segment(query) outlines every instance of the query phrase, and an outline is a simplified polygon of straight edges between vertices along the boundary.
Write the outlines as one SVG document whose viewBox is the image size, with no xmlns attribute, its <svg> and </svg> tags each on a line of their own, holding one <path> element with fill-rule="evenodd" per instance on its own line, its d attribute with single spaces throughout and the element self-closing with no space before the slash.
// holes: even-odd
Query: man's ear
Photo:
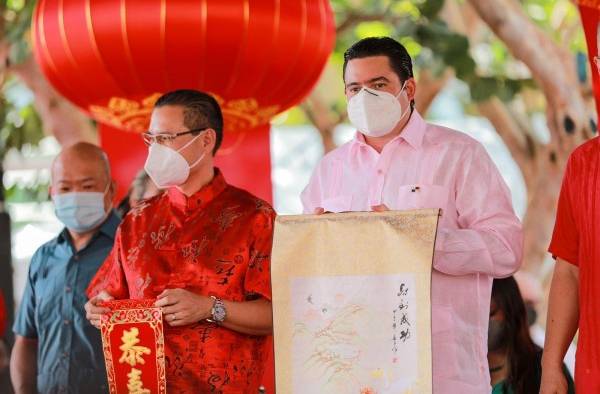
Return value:
<svg viewBox="0 0 600 394">
<path fill-rule="evenodd" d="M 216 144 L 216 131 L 211 128 L 206 130 L 206 131 L 201 138 L 202 140 L 203 146 L 208 149 L 212 152 L 213 151 Z"/>
<path fill-rule="evenodd" d="M 409 78 L 406 82 L 406 86 L 405 88 L 409 101 L 411 101 L 415 100 L 417 88 L 415 79 L 413 78 Z"/>
</svg>

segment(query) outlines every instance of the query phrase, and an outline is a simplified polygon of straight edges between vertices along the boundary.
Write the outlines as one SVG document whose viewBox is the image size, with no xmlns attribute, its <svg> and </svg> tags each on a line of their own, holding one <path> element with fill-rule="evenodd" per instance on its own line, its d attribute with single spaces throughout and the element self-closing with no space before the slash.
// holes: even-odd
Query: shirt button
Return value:
<svg viewBox="0 0 600 394">
<path fill-rule="evenodd" d="M 73 256 L 73 259 L 77 261 L 79 260 L 79 254 L 78 256 L 77 254 Z"/>
<path fill-rule="evenodd" d="M 65 288 L 65 292 L 70 293 L 72 290 L 73 289 L 69 286 L 66 286 Z"/>
<path fill-rule="evenodd" d="M 63 352 L 62 354 L 63 358 L 68 358 L 69 354 L 68 352 Z"/>
<path fill-rule="evenodd" d="M 379 169 L 378 171 L 377 169 L 377 173 L 380 175 L 384 174 L 383 173 L 383 170 Z"/>
<path fill-rule="evenodd" d="M 66 319 L 63 321 L 65 325 L 68 325 L 72 322 L 68 319 Z"/>
</svg>

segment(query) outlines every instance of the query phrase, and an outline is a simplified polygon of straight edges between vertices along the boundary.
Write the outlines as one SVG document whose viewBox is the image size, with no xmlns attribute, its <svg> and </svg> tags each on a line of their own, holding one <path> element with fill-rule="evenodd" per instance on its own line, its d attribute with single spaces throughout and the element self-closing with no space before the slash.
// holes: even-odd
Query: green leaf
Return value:
<svg viewBox="0 0 600 394">
<path fill-rule="evenodd" d="M 24 1 L 26 0 L 7 0 L 6 5 L 8 9 L 15 11 L 21 11 L 24 7 L 26 2 Z"/>
<path fill-rule="evenodd" d="M 388 36 L 392 35 L 393 30 L 390 25 L 382 22 L 377 21 L 375 22 L 363 22 L 357 25 L 355 29 L 355 34 L 358 39 L 361 39 L 369 37 L 375 37 Z"/>
<path fill-rule="evenodd" d="M 428 19 L 432 19 L 437 16 L 442 9 L 444 5 L 444 0 L 428 0 L 423 2 L 417 6 L 421 14 Z"/>
<path fill-rule="evenodd" d="M 437 21 L 433 23 L 425 23 L 421 24 L 417 27 L 415 36 L 420 44 L 429 48 L 437 56 L 443 59 L 444 63 L 454 69 L 458 78 L 463 79 L 472 77 L 475 73 L 476 65 L 469 53 L 469 43 L 465 36 L 449 31 L 445 23 Z"/>
<path fill-rule="evenodd" d="M 474 101 L 479 102 L 484 101 L 496 95 L 500 85 L 498 79 L 491 77 L 480 77 L 478 78 L 474 78 L 470 81 L 469 85 L 471 93 L 471 97 Z"/>
</svg>

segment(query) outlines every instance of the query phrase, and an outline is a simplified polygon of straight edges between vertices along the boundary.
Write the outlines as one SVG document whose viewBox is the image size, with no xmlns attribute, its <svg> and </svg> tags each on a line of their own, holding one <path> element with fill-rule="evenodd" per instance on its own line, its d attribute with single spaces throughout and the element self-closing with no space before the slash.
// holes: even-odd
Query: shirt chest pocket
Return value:
<svg viewBox="0 0 600 394">
<path fill-rule="evenodd" d="M 399 210 L 430 209 L 446 209 L 449 198 L 449 190 L 446 186 L 427 184 L 421 184 L 417 185 L 401 185 L 398 190 L 395 203 L 392 209 Z"/>
</svg>

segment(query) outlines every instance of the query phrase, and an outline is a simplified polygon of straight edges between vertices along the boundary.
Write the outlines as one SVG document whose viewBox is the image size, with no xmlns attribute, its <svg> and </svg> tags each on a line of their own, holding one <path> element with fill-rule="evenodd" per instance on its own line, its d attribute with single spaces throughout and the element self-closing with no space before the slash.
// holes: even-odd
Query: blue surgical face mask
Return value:
<svg viewBox="0 0 600 394">
<path fill-rule="evenodd" d="M 104 206 L 104 197 L 110 186 L 110 182 L 104 193 L 100 192 L 73 192 L 61 194 L 56 194 L 52 196 L 55 207 L 55 213 L 58 219 L 69 229 L 78 233 L 82 233 L 87 232 L 95 228 L 103 222 L 107 215 Z"/>
</svg>

